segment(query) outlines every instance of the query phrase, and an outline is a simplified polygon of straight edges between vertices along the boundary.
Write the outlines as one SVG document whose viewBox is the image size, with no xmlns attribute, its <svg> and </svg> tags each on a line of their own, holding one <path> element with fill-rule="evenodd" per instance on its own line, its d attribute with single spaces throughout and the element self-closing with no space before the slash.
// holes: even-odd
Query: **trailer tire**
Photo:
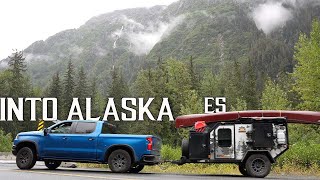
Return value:
<svg viewBox="0 0 320 180">
<path fill-rule="evenodd" d="M 246 177 L 248 177 L 249 176 L 245 168 L 245 163 L 240 163 L 239 166 L 239 170 L 242 175 Z"/>
<path fill-rule="evenodd" d="M 266 155 L 262 154 L 251 154 L 246 161 L 245 166 L 246 172 L 247 172 L 249 176 L 254 177 L 262 178 L 266 176 L 270 173 L 271 169 L 271 163 L 269 159 Z"/>
<path fill-rule="evenodd" d="M 182 152 L 182 156 L 186 157 L 188 160 L 189 156 L 189 139 L 184 138 L 182 141 L 182 146 L 181 144 Z"/>
</svg>

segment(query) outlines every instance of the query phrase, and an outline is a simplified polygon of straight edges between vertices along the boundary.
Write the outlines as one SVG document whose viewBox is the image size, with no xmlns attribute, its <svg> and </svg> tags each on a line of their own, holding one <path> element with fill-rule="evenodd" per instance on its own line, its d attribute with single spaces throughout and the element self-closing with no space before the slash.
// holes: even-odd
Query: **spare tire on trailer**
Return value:
<svg viewBox="0 0 320 180">
<path fill-rule="evenodd" d="M 189 139 L 185 138 L 182 140 L 182 146 L 181 144 L 182 152 L 182 156 L 187 157 L 185 158 L 189 158 Z"/>
</svg>

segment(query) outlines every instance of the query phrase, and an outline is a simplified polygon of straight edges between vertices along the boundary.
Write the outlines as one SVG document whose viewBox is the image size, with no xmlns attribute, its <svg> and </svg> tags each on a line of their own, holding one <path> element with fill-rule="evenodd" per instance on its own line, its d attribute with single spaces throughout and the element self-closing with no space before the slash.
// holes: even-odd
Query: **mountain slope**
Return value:
<svg viewBox="0 0 320 180">
<path fill-rule="evenodd" d="M 181 0 L 168 6 L 157 6 L 150 8 L 139 8 L 120 10 L 94 17 L 78 28 L 63 31 L 54 35 L 43 41 L 37 41 L 24 50 L 28 64 L 28 70 L 35 85 L 46 86 L 50 77 L 56 72 L 64 73 L 67 62 L 71 59 L 76 67 L 83 66 L 91 78 L 96 77 L 102 89 L 106 89 L 110 81 L 110 70 L 115 66 L 120 66 L 127 81 L 132 82 L 135 78 L 136 72 L 142 68 L 154 65 L 159 57 L 164 58 L 174 58 L 182 60 L 186 60 L 193 56 L 197 69 L 203 71 L 207 69 L 217 73 L 226 62 L 236 60 L 243 62 L 250 60 L 254 62 L 256 69 L 272 77 L 276 76 L 280 71 L 291 71 L 293 67 L 293 47 L 300 32 L 309 33 L 312 19 L 320 17 L 320 8 L 319 1 L 298 1 L 281 0 L 277 2 L 272 1 L 218 0 Z M 265 17 L 270 9 L 278 8 L 280 13 L 273 24 L 266 24 Z M 4 65 L 6 61 L 1 61 L 0 65 Z M 278 22 L 279 18 L 284 20 Z"/>
</svg>

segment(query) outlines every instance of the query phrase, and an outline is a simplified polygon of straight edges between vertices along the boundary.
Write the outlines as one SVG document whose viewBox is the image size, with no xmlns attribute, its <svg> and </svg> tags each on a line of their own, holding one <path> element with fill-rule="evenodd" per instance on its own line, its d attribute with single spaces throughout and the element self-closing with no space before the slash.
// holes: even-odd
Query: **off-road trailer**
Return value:
<svg viewBox="0 0 320 180">
<path fill-rule="evenodd" d="M 241 111 L 237 112 L 232 112 L 209 114 L 200 114 L 180 116 L 176 118 L 176 128 L 190 127 L 194 126 L 190 131 L 189 138 L 182 140 L 182 156 L 180 160 L 173 162 L 180 165 L 187 163 L 235 163 L 239 165 L 239 171 L 245 176 L 260 177 L 264 177 L 268 175 L 271 169 L 271 164 L 276 162 L 276 159 L 287 150 L 289 149 L 289 140 L 287 123 L 320 124 L 320 113 L 307 111 Z"/>
</svg>

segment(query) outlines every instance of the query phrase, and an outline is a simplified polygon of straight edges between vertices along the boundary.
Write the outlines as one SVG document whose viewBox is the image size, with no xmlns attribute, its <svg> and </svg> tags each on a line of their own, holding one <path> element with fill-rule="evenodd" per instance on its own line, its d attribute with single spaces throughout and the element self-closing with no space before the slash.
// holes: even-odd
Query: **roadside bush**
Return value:
<svg viewBox="0 0 320 180">
<path fill-rule="evenodd" d="M 161 151 L 161 155 L 164 161 L 165 160 L 177 160 L 181 158 L 181 148 L 179 147 L 172 147 L 169 145 L 163 145 Z"/>
<path fill-rule="evenodd" d="M 298 167 L 296 166 L 309 168 L 310 166 L 315 165 L 320 166 L 320 144 L 310 143 L 299 142 L 291 146 L 290 147 L 288 151 L 286 152 L 281 156 L 279 158 L 277 161 L 277 166 L 283 167 L 284 166 L 293 166 Z"/>
<path fill-rule="evenodd" d="M 12 135 L 9 133 L 5 135 L 4 130 L 3 132 L 0 128 L 0 152 L 10 152 L 12 147 Z"/>
</svg>

